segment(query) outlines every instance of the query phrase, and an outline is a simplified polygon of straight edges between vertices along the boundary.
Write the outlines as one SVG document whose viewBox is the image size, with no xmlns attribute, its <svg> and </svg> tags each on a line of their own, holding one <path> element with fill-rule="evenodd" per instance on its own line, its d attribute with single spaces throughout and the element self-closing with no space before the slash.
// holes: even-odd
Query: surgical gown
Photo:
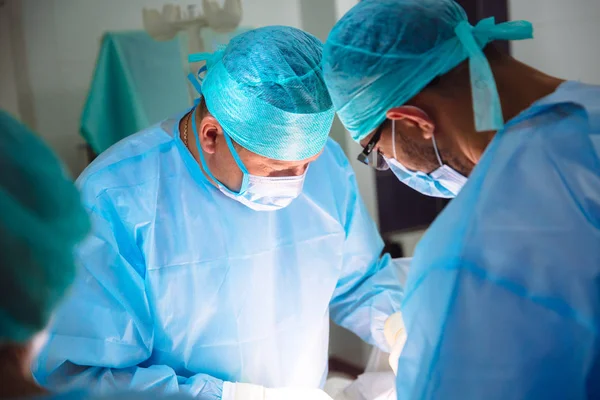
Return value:
<svg viewBox="0 0 600 400">
<path fill-rule="evenodd" d="M 162 396 L 151 392 L 137 392 L 133 391 L 114 393 L 104 396 L 95 396 L 91 395 L 85 391 L 77 391 L 64 393 L 50 394 L 38 396 L 22 397 L 18 400 L 190 400 L 194 398 L 182 393 L 170 394 Z"/>
<path fill-rule="evenodd" d="M 86 169 L 78 181 L 84 203 L 93 219 L 93 234 L 76 253 L 82 268 L 70 295 L 53 320 L 49 341 L 35 362 L 34 375 L 40 383 L 51 388 L 89 387 L 100 393 L 118 389 L 153 389 L 165 393 L 183 391 L 203 399 L 221 399 L 223 381 L 249 382 L 269 387 L 302 386 L 317 387 L 323 384 L 327 371 L 329 317 L 366 341 L 387 349 L 382 327 L 387 317 L 400 309 L 403 291 L 388 255 L 381 257 L 383 243 L 360 197 L 353 172 L 340 147 L 330 139 L 320 157 L 310 165 L 302 194 L 286 208 L 270 212 L 257 212 L 226 196 L 208 182 L 179 137 L 177 117 L 127 138 L 113 146 Z"/>
<path fill-rule="evenodd" d="M 487 399 L 573 399 L 600 398 L 600 343 L 598 335 L 600 326 L 600 87 L 566 81 L 552 94 L 538 101 L 511 121 L 495 136 L 461 192 L 436 220 L 417 247 L 411 267 L 402 308 L 408 339 L 400 358 L 397 380 L 398 399 Z"/>
</svg>

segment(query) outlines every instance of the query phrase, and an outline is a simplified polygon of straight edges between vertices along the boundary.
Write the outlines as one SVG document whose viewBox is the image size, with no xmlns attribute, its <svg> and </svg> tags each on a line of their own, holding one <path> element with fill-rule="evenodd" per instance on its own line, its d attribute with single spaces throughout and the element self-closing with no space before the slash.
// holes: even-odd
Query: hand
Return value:
<svg viewBox="0 0 600 400">
<path fill-rule="evenodd" d="M 224 382 L 222 400 L 334 400 L 322 390 L 315 388 L 294 388 L 290 387 L 270 389 L 259 385 L 240 383 Z"/>
<path fill-rule="evenodd" d="M 407 339 L 406 331 L 400 311 L 390 316 L 386 321 L 384 327 L 384 334 L 391 349 L 389 359 L 389 363 L 395 375 L 397 373 L 398 363 L 400 355 Z"/>
</svg>

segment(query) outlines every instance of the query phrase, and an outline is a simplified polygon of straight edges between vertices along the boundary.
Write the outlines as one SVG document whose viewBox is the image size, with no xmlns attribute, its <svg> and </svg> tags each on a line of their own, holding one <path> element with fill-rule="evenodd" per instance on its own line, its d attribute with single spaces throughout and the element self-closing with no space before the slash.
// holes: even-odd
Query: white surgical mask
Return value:
<svg viewBox="0 0 600 400">
<path fill-rule="evenodd" d="M 468 179 L 446 164 L 442 162 L 434 136 L 432 134 L 432 141 L 435 153 L 439 163 L 441 166 L 429 174 L 418 171 L 412 171 L 405 167 L 396 159 L 395 136 L 395 120 L 392 120 L 392 142 L 394 159 L 385 158 L 392 171 L 397 177 L 402 182 L 421 193 L 432 197 L 453 198 L 458 194 Z"/>
<path fill-rule="evenodd" d="M 223 185 L 218 183 L 219 190 L 227 196 L 235 200 L 256 211 L 271 211 L 280 209 L 286 207 L 295 199 L 299 196 L 302 191 L 304 182 L 308 168 L 303 174 L 298 176 L 282 177 L 263 177 L 244 173 L 244 180 L 247 176 L 247 184 L 244 190 L 237 193 L 233 192 Z M 216 183 L 215 177 L 211 177 Z"/>
<path fill-rule="evenodd" d="M 220 191 L 228 197 L 239 202 L 256 211 L 274 211 L 286 207 L 301 194 L 308 169 L 308 166 L 303 174 L 298 176 L 276 177 L 265 177 L 250 174 L 243 164 L 237 153 L 229 136 L 224 131 L 224 135 L 230 151 L 236 163 L 243 174 L 242 184 L 239 192 L 232 191 L 216 179 L 210 171 L 204 157 L 197 132 L 195 118 L 192 118 L 192 129 L 196 138 L 196 143 L 201 163 L 205 172 L 217 186 Z"/>
</svg>

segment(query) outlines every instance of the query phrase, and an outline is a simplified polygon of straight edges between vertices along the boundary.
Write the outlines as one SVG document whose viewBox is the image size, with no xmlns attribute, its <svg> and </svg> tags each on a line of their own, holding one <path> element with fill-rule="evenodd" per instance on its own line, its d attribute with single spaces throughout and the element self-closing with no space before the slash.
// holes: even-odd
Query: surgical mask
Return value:
<svg viewBox="0 0 600 400">
<path fill-rule="evenodd" d="M 228 197 L 239 202 L 248 207 L 256 211 L 273 211 L 281 209 L 287 206 L 295 199 L 299 196 L 302 191 L 308 167 L 302 175 L 285 177 L 265 177 L 250 174 L 243 164 L 237 153 L 229 136 L 224 131 L 224 135 L 229 149 L 237 165 L 243 174 L 242 184 L 239 192 L 232 191 L 216 179 L 210 171 L 206 162 L 201 148 L 196 126 L 196 122 L 192 111 L 192 130 L 195 136 L 200 159 L 203 168 L 205 172 L 216 184 L 219 190 Z"/>
<path fill-rule="evenodd" d="M 434 197 L 451 198 L 455 197 L 460 191 L 466 182 L 467 178 L 442 162 L 437 146 L 435 136 L 432 135 L 432 141 L 435 153 L 439 163 L 441 166 L 429 174 L 418 171 L 413 171 L 406 168 L 396 159 L 395 136 L 395 120 L 392 120 L 392 142 L 394 159 L 385 158 L 392 171 L 400 181 L 417 191 L 423 194 Z"/>
</svg>

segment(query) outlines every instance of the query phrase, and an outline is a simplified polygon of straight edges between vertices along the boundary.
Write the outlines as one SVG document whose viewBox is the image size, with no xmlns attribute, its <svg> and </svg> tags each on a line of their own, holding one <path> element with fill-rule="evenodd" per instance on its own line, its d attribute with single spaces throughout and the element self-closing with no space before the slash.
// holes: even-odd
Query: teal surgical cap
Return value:
<svg viewBox="0 0 600 400">
<path fill-rule="evenodd" d="M 493 18 L 484 19 L 474 26 L 469 24 L 466 13 L 460 5 L 451 0 L 363 0 L 350 10 L 334 27 L 325 44 L 323 59 L 324 76 L 335 108 L 343 124 L 356 141 L 360 141 L 384 121 L 387 110 L 404 104 L 428 85 L 433 79 L 446 73 L 468 58 L 476 127 L 477 131 L 496 130 L 503 127 L 502 112 L 492 71 L 482 49 L 493 40 L 518 40 L 532 37 L 532 27 L 529 22 L 519 21 L 496 24 Z"/>
<path fill-rule="evenodd" d="M 4 112 L 0 111 L 0 309 L 0 341 L 25 342 L 46 326 L 54 308 L 74 279 L 75 267 L 72 253 L 74 245 L 85 236 L 89 228 L 89 219 L 79 200 L 78 192 L 57 158 L 45 144 L 25 127 Z"/>
<path fill-rule="evenodd" d="M 194 54 L 189 57 L 190 62 L 206 61 L 206 74 L 197 88 L 205 100 L 208 109 L 234 141 L 252 152 L 268 158 L 285 161 L 298 161 L 317 155 L 324 148 L 333 120 L 335 112 L 324 81 L 321 67 L 322 55 L 322 44 L 317 38 L 296 28 L 280 26 L 270 26 L 249 31 L 234 38 L 225 49 L 212 54 Z"/>
</svg>

